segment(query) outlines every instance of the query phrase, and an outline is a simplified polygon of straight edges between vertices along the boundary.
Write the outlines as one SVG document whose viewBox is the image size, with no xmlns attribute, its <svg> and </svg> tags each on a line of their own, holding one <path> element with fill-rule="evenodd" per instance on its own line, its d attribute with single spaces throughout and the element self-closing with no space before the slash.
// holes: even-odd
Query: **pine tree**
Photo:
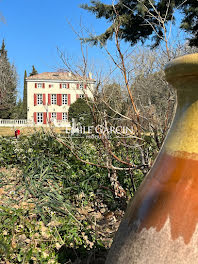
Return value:
<svg viewBox="0 0 198 264">
<path fill-rule="evenodd" d="M 7 56 L 7 51 L 5 48 L 5 43 L 3 39 L 2 44 L 0 51 L 0 111 L 0 118 L 11 118 L 12 116 L 13 109 L 16 105 L 16 100 L 17 92 L 16 87 L 17 89 L 17 74 L 14 65 L 10 64 L 10 63 Z"/>
<path fill-rule="evenodd" d="M 5 49 L 5 43 L 3 38 L 1 49 L 0 48 L 0 52 L 1 56 L 0 54 L 1 58 L 5 57 L 3 58 L 7 59 L 7 51 Z"/>
<path fill-rule="evenodd" d="M 28 75 L 31 76 L 38 74 L 37 70 L 35 68 L 33 64 L 32 67 L 32 72 Z"/>
<path fill-rule="evenodd" d="M 27 118 L 27 81 L 26 83 L 27 73 L 25 69 L 24 76 L 24 83 L 23 98 L 23 118 Z"/>
<path fill-rule="evenodd" d="M 189 39 L 190 41 L 190 46 L 194 46 L 198 47 L 198 1 L 194 0 L 189 0 L 185 2 L 184 2 L 182 6 L 182 10 L 184 14 L 184 19 L 182 20 L 181 27 L 183 29 L 187 32 L 191 33 L 193 36 Z M 177 4 L 181 4 L 181 0 L 175 0 Z"/>
<path fill-rule="evenodd" d="M 80 6 L 83 8 L 94 14 L 95 14 L 96 18 L 105 18 L 111 24 L 109 28 L 102 34 L 98 36 L 92 36 L 84 41 L 92 42 L 93 45 L 100 44 L 102 45 L 106 43 L 107 40 L 112 39 L 115 32 L 115 28 L 119 27 L 118 37 L 126 41 L 131 42 L 132 45 L 136 44 L 139 41 L 143 42 L 151 36 L 154 42 L 153 46 L 157 46 L 160 42 L 163 35 L 163 31 L 162 27 L 155 16 L 156 16 L 156 9 L 162 18 L 166 17 L 166 24 L 172 19 L 174 20 L 174 12 L 175 8 L 179 6 L 180 10 L 181 10 L 185 13 L 185 17 L 182 22 L 181 27 L 190 33 L 194 34 L 194 38 L 191 37 L 190 44 L 198 46 L 198 17 L 197 0 L 187 0 L 186 2 L 182 0 L 170 0 L 170 4 L 167 10 L 167 0 L 156 0 L 150 1 L 146 0 L 142 0 L 142 2 L 138 0 L 119 0 L 114 6 L 105 4 L 99 1 L 92 0 L 90 6 L 86 4 Z M 148 12 L 153 15 L 148 16 Z M 146 16 L 147 21 L 148 22 L 144 21 Z M 155 29 L 151 25 L 155 25 Z M 149 3 L 152 2 L 153 6 Z"/>
<path fill-rule="evenodd" d="M 24 118 L 23 107 L 23 102 L 20 97 L 19 99 L 16 104 L 17 105 L 13 108 L 12 117 L 14 119 L 22 119 Z"/>
</svg>

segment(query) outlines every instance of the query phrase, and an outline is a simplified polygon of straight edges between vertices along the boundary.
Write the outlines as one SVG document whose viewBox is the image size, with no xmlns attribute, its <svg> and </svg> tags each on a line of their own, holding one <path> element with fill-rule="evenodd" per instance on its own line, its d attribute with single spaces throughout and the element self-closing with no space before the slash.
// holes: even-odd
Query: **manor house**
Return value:
<svg viewBox="0 0 198 264">
<path fill-rule="evenodd" d="M 93 93 L 95 81 L 92 77 L 90 72 L 88 78 L 84 78 L 81 76 L 73 74 L 70 72 L 45 72 L 43 73 L 34 75 L 26 78 L 27 86 L 27 117 L 28 121 L 36 125 L 45 126 L 51 122 L 58 126 L 64 126 L 69 124 L 68 119 L 68 111 L 70 104 L 74 103 L 78 98 L 93 98 Z"/>
</svg>

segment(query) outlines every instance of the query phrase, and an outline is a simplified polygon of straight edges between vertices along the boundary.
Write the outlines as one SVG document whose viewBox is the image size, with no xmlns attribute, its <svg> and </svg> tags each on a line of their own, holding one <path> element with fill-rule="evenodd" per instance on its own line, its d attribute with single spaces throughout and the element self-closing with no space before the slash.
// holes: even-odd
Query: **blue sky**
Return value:
<svg viewBox="0 0 198 264">
<path fill-rule="evenodd" d="M 96 20 L 95 16 L 80 8 L 79 5 L 83 3 L 87 3 L 91 2 L 87 0 L 55 0 L 0 0 L 0 10 L 6 21 L 5 23 L 0 23 L 0 44 L 3 38 L 5 39 L 6 48 L 8 52 L 8 56 L 11 62 L 15 64 L 19 78 L 19 84 L 18 86 L 19 94 L 22 95 L 23 87 L 23 79 L 25 68 L 28 74 L 30 73 L 33 65 L 34 65 L 38 72 L 53 71 L 60 66 L 60 60 L 57 51 L 57 47 L 64 51 L 75 58 L 80 57 L 81 51 L 79 41 L 67 21 L 70 21 L 77 31 L 81 22 L 92 31 L 94 29 L 96 33 L 102 33 L 105 29 L 107 25 L 104 20 Z M 89 50 L 90 61 L 92 58 L 100 64 L 104 58 L 101 49 L 94 47 Z M 111 0 L 106 2 L 111 2 Z"/>
<path fill-rule="evenodd" d="M 34 65 L 38 72 L 55 71 L 62 66 L 57 50 L 57 47 L 78 62 L 81 56 L 81 50 L 80 43 L 76 35 L 67 21 L 71 23 L 76 31 L 80 31 L 80 23 L 85 26 L 88 30 L 97 34 L 104 32 L 108 25 L 104 19 L 97 20 L 94 15 L 80 8 L 80 4 L 91 2 L 88 0 L 18 0 L 0 0 L 0 11 L 5 18 L 6 22 L 4 23 L 0 23 L 0 45 L 3 38 L 5 41 L 6 47 L 10 61 L 14 63 L 19 77 L 19 82 L 18 86 L 19 94 L 22 98 L 23 88 L 23 83 L 24 71 L 27 70 L 28 75 L 32 69 L 32 65 Z M 97 47 L 89 47 L 89 61 L 94 64 L 95 68 L 104 70 L 110 67 L 107 61 L 107 55 L 104 51 Z M 107 45 L 114 54 L 116 52 L 113 50 L 114 40 Z M 106 4 L 111 4 L 113 0 L 103 0 Z"/>
</svg>

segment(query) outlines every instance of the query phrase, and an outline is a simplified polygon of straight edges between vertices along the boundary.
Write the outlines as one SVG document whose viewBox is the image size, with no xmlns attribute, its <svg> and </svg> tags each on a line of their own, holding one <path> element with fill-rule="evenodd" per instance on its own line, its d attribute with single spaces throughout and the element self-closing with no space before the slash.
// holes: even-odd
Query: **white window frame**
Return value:
<svg viewBox="0 0 198 264">
<path fill-rule="evenodd" d="M 43 95 L 41 94 L 37 94 L 37 104 L 39 105 L 43 104 Z"/>
<path fill-rule="evenodd" d="M 43 123 L 43 113 L 41 112 L 37 112 L 37 123 Z"/>
<path fill-rule="evenodd" d="M 68 113 L 67 112 L 63 112 L 62 115 L 62 120 L 64 121 L 68 121 Z"/>
<path fill-rule="evenodd" d="M 54 119 L 58 118 L 57 117 L 57 113 L 56 112 L 52 112 L 51 114 L 51 118 Z"/>
<path fill-rule="evenodd" d="M 79 85 L 79 89 L 83 90 L 84 88 L 83 83 L 80 83 Z"/>
<path fill-rule="evenodd" d="M 51 97 L 51 104 L 54 104 L 52 105 L 57 104 L 57 95 L 56 94 L 52 94 Z"/>
<path fill-rule="evenodd" d="M 84 94 L 79 94 L 79 98 L 84 99 L 85 98 Z"/>
<path fill-rule="evenodd" d="M 62 105 L 67 105 L 68 103 L 68 94 L 62 94 Z"/>
<path fill-rule="evenodd" d="M 42 85 L 44 84 L 40 83 L 37 83 L 37 88 L 42 88 Z"/>
<path fill-rule="evenodd" d="M 62 88 L 66 89 L 67 88 L 67 84 L 65 83 L 63 83 L 62 86 Z"/>
</svg>

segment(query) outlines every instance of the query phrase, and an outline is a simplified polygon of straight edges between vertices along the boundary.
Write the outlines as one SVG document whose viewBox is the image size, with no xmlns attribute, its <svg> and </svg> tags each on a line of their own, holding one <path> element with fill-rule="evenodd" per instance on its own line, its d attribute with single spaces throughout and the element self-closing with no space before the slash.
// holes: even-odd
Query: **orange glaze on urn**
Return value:
<svg viewBox="0 0 198 264">
<path fill-rule="evenodd" d="M 148 228 L 152 227 L 156 228 L 159 232 L 169 218 L 170 222 L 171 234 L 173 240 L 181 236 L 183 237 L 185 243 L 189 243 L 198 221 L 198 154 L 190 155 L 184 152 L 182 153 L 175 153 L 174 156 L 164 153 L 157 162 L 151 178 L 140 192 L 141 199 L 138 201 L 134 209 L 130 211 L 129 224 L 137 218 L 140 222 L 139 232 L 144 228 L 150 229 Z M 197 159 L 191 159 L 192 156 Z"/>
</svg>

